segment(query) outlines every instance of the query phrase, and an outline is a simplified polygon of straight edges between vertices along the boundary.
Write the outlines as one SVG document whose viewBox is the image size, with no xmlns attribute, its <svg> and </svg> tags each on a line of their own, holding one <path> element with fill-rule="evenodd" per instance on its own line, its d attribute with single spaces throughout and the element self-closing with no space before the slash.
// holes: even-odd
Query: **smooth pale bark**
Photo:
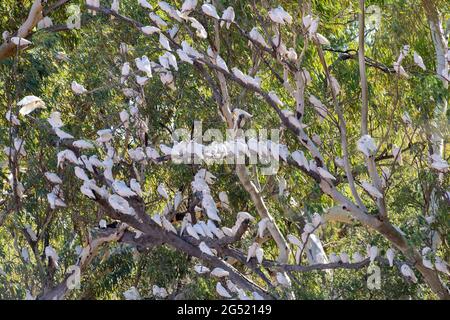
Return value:
<svg viewBox="0 0 450 320">
<path fill-rule="evenodd" d="M 28 16 L 26 20 L 17 31 L 17 36 L 22 38 L 26 38 L 30 33 L 31 31 L 43 17 L 42 12 L 43 7 L 42 6 L 41 0 L 35 0 L 31 8 Z M 9 41 L 4 43 L 0 46 L 0 60 L 2 60 L 12 56 L 15 54 L 17 46 L 13 43 Z"/>
</svg>

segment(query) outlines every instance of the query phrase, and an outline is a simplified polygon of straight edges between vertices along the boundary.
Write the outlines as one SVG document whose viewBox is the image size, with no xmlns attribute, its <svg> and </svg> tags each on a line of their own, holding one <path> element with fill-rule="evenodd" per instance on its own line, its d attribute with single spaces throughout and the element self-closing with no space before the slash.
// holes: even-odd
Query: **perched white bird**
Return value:
<svg viewBox="0 0 450 320">
<path fill-rule="evenodd" d="M 280 6 L 279 7 L 271 9 L 269 12 L 269 16 L 272 21 L 279 24 L 283 24 L 284 25 L 285 23 L 290 24 L 292 23 L 292 16 L 288 13 Z"/>
<path fill-rule="evenodd" d="M 221 268 L 217 267 L 212 270 L 210 274 L 213 276 L 218 277 L 218 278 L 227 277 L 229 274 L 229 272 Z"/>
<path fill-rule="evenodd" d="M 199 248 L 201 251 L 202 252 L 207 255 L 213 256 L 214 254 L 211 249 L 207 246 L 205 242 L 202 241 L 201 243 L 200 241 Z"/>
<path fill-rule="evenodd" d="M 111 10 L 116 13 L 120 12 L 119 11 L 120 4 L 120 0 L 112 0 L 111 6 Z M 113 16 L 110 18 L 114 18 Z"/>
<path fill-rule="evenodd" d="M 249 36 L 252 40 L 256 42 L 265 48 L 268 48 L 268 46 L 263 36 L 261 35 L 256 27 L 255 27 L 250 31 Z"/>
<path fill-rule="evenodd" d="M 95 146 L 91 143 L 85 140 L 77 140 L 73 142 L 73 146 L 79 149 L 87 150 L 88 149 L 93 149 L 94 147 Z"/>
<path fill-rule="evenodd" d="M 199 38 L 204 39 L 208 38 L 207 37 L 207 32 L 203 25 L 197 20 L 195 18 L 191 17 L 188 18 L 190 22 L 192 27 L 196 29 L 196 34 Z"/>
<path fill-rule="evenodd" d="M 309 236 L 308 240 L 306 243 L 306 251 L 309 265 L 320 264 L 324 264 L 328 263 L 328 259 L 326 254 L 323 248 L 322 244 L 320 240 L 315 234 L 311 233 Z"/>
<path fill-rule="evenodd" d="M 430 156 L 431 162 L 431 168 L 441 172 L 445 172 L 448 171 L 449 167 L 449 165 L 447 161 L 443 159 L 440 155 L 435 153 Z"/>
<path fill-rule="evenodd" d="M 162 30 L 157 27 L 151 26 L 145 26 L 141 28 L 141 30 L 144 34 L 151 35 L 155 33 L 160 33 L 161 31 Z"/>
<path fill-rule="evenodd" d="M 256 251 L 258 247 L 259 249 L 259 244 L 256 242 L 253 243 L 253 244 L 249 246 L 247 254 L 247 262 L 251 260 L 250 259 L 256 256 Z"/>
<path fill-rule="evenodd" d="M 66 149 L 67 150 L 60 151 L 57 155 L 58 163 L 58 167 L 62 167 L 63 164 L 66 160 L 74 164 L 79 164 L 78 158 L 76 156 L 72 150 Z"/>
<path fill-rule="evenodd" d="M 358 150 L 368 157 L 374 155 L 377 150 L 377 147 L 373 138 L 369 135 L 364 135 L 358 140 L 357 145 Z"/>
<path fill-rule="evenodd" d="M 59 128 L 54 128 L 54 131 L 57 136 L 62 140 L 67 139 L 75 139 L 73 138 L 75 137 L 70 134 L 64 131 Z"/>
<path fill-rule="evenodd" d="M 408 265 L 404 264 L 403 264 L 400 269 L 402 274 L 406 277 L 409 278 L 415 283 L 417 282 L 417 279 L 413 271 Z"/>
<path fill-rule="evenodd" d="M 145 0 L 138 0 L 138 4 L 144 8 L 151 10 L 153 9 L 153 8 L 149 2 Z"/>
<path fill-rule="evenodd" d="M 195 264 L 194 269 L 198 274 L 202 274 L 210 272 L 210 269 L 204 266 L 200 265 L 196 265 Z"/>
<path fill-rule="evenodd" d="M 29 254 L 28 249 L 24 247 L 24 248 L 21 249 L 21 255 L 24 261 L 27 262 L 29 261 Z"/>
<path fill-rule="evenodd" d="M 255 252 L 255 256 L 259 264 L 260 262 L 260 265 L 263 261 L 264 255 L 264 250 L 259 246 L 260 247 L 256 248 Z"/>
<path fill-rule="evenodd" d="M 26 96 L 16 104 L 21 107 L 19 111 L 20 115 L 27 115 L 34 111 L 35 109 L 40 108 L 45 108 L 45 103 L 39 97 L 33 96 Z"/>
<path fill-rule="evenodd" d="M 221 202 L 221 206 L 225 209 L 230 210 L 229 201 L 227 193 L 225 191 L 221 191 L 220 193 L 219 191 L 219 199 Z"/>
<path fill-rule="evenodd" d="M 48 123 L 52 126 L 53 129 L 62 127 L 64 125 L 61 119 L 61 113 L 57 111 L 51 113 L 49 118 L 47 119 Z"/>
<path fill-rule="evenodd" d="M 45 247 L 45 254 L 46 258 L 51 258 L 57 267 L 58 265 L 59 257 L 56 251 L 53 247 L 49 245 L 50 246 Z"/>
<path fill-rule="evenodd" d="M 294 151 L 291 155 L 291 156 L 293 159 L 299 166 L 303 167 L 308 171 L 310 170 L 309 163 L 304 154 L 303 151 L 299 150 L 298 151 Z"/>
<path fill-rule="evenodd" d="M 330 255 L 328 256 L 330 263 L 337 263 L 341 261 L 340 258 L 340 256 L 339 256 L 334 253 L 330 253 Z"/>
<path fill-rule="evenodd" d="M 88 92 L 86 88 L 82 85 L 78 83 L 75 81 L 74 80 L 71 84 L 71 88 L 74 93 L 78 95 L 81 95 L 86 93 L 87 92 Z"/>
<path fill-rule="evenodd" d="M 158 185 L 157 190 L 158 194 L 164 198 L 168 200 L 169 198 L 169 196 L 166 189 L 165 188 L 164 183 L 163 185 L 162 183 Z"/>
<path fill-rule="evenodd" d="M 18 37 L 13 37 L 9 40 L 11 40 L 11 42 L 17 46 L 22 47 L 27 46 L 31 44 L 32 44 L 32 42 L 24 38 Z"/>
<path fill-rule="evenodd" d="M 147 77 L 152 77 L 152 73 L 151 64 L 147 56 L 145 55 L 140 58 L 136 58 L 135 60 L 136 66 L 139 70 L 145 73 L 146 73 Z"/>
<path fill-rule="evenodd" d="M 188 14 L 196 8 L 197 4 L 197 0 L 185 0 L 182 5 L 181 9 L 181 13 L 185 14 L 186 15 L 183 15 L 187 17 L 187 13 Z"/>
<path fill-rule="evenodd" d="M 220 282 L 219 281 L 216 285 L 216 291 L 221 297 L 230 298 L 232 297 L 228 291 L 226 290 Z"/>
<path fill-rule="evenodd" d="M 441 259 L 442 258 L 436 256 L 435 261 L 435 266 L 436 270 L 441 272 L 447 275 L 450 275 L 447 265 L 447 263 Z"/>
<path fill-rule="evenodd" d="M 54 184 L 62 184 L 63 182 L 61 178 L 56 174 L 51 172 L 45 172 L 45 174 L 44 174 L 48 181 L 49 181 Z"/>
<path fill-rule="evenodd" d="M 134 191 L 137 195 L 142 196 L 142 191 L 141 187 L 139 183 L 136 179 L 132 178 L 130 181 L 130 186 L 132 191 Z"/>
<path fill-rule="evenodd" d="M 363 256 L 358 252 L 354 252 L 356 253 L 353 253 L 352 258 L 352 262 L 354 263 L 358 263 L 364 260 Z"/>
<path fill-rule="evenodd" d="M 336 178 L 330 173 L 325 169 L 321 167 L 319 167 L 318 166 L 317 171 L 321 177 L 326 178 L 324 179 L 336 180 Z"/>
<path fill-rule="evenodd" d="M 369 246 L 368 249 L 368 254 L 371 264 L 375 260 L 378 254 L 378 250 L 377 246 Z"/>
<path fill-rule="evenodd" d="M 31 240 L 31 241 L 36 242 L 37 240 L 37 236 L 35 232 L 33 230 L 29 224 L 26 224 L 25 226 L 25 230 L 29 236 Z"/>
<path fill-rule="evenodd" d="M 161 29 L 162 29 L 168 26 L 167 24 L 160 16 L 153 12 L 150 12 L 149 15 L 150 19 Z"/>
<path fill-rule="evenodd" d="M 137 289 L 133 286 L 128 290 L 124 292 L 123 293 L 124 298 L 127 300 L 141 300 L 141 297 Z"/>
<path fill-rule="evenodd" d="M 269 224 L 269 219 L 267 218 L 262 218 L 258 223 L 258 237 L 263 238 L 264 236 L 264 232 L 267 227 L 268 222 Z"/>
<path fill-rule="evenodd" d="M 416 52 L 414 52 L 414 60 L 415 64 L 425 71 L 426 69 L 426 67 L 421 56 Z"/>
<path fill-rule="evenodd" d="M 135 215 L 135 211 L 129 204 L 127 200 L 116 194 L 115 194 L 108 196 L 108 201 L 112 208 L 124 214 L 131 215 Z"/>
<path fill-rule="evenodd" d="M 229 29 L 230 25 L 234 22 L 235 18 L 235 12 L 233 7 L 229 6 L 224 11 L 222 15 L 222 22 L 221 20 L 220 25 L 222 28 L 225 23 L 226 23 L 226 28 Z"/>
<path fill-rule="evenodd" d="M 341 263 L 349 263 L 349 257 L 347 253 L 345 252 L 341 252 L 339 256 L 341 261 L 343 262 Z"/>
<path fill-rule="evenodd" d="M 129 188 L 125 183 L 125 182 L 119 180 L 115 180 L 112 185 L 113 189 L 116 193 L 122 197 L 131 197 L 136 196 L 136 193 Z"/>
<path fill-rule="evenodd" d="M 320 44 L 326 46 L 330 46 L 330 42 L 326 37 L 319 33 L 316 33 L 316 38 L 319 43 Z"/>
<path fill-rule="evenodd" d="M 67 206 L 63 200 L 58 197 L 55 193 L 52 192 L 47 194 L 47 199 L 51 209 L 56 209 L 56 207 L 65 207 Z"/>
<path fill-rule="evenodd" d="M 200 240 L 199 236 L 194 227 L 189 223 L 186 226 L 186 231 L 188 234 L 189 235 L 194 238 L 198 240 Z"/>
<path fill-rule="evenodd" d="M 157 286 L 158 285 L 153 285 L 152 290 L 153 295 L 158 298 L 163 299 L 167 298 L 168 294 L 167 290 L 165 288 Z"/>
<path fill-rule="evenodd" d="M 160 33 L 159 36 L 159 42 L 163 48 L 169 51 L 171 51 L 171 49 L 169 41 L 167 37 L 162 33 Z"/>
<path fill-rule="evenodd" d="M 216 206 L 215 202 L 211 195 L 207 193 L 204 193 L 202 200 L 202 206 L 206 211 L 208 218 L 218 222 L 222 222 L 219 216 L 218 215 L 218 210 Z"/>
<path fill-rule="evenodd" d="M 276 279 L 279 285 L 283 286 L 284 287 L 290 287 L 291 285 L 291 281 L 289 277 L 288 277 L 286 273 L 277 272 L 276 275 Z"/>
<path fill-rule="evenodd" d="M 202 8 L 203 13 L 211 17 L 219 20 L 220 18 L 217 13 L 217 11 L 215 7 L 213 5 L 209 4 L 203 4 L 201 8 Z"/>
<path fill-rule="evenodd" d="M 361 181 L 361 184 L 364 189 L 373 197 L 379 199 L 379 198 L 383 198 L 383 194 L 374 186 L 370 183 L 366 181 Z"/>
<path fill-rule="evenodd" d="M 388 260 L 390 266 L 392 267 L 393 265 L 395 253 L 393 249 L 391 248 L 389 248 L 386 252 L 386 256 Z"/>
<path fill-rule="evenodd" d="M 173 233 L 177 234 L 177 232 L 175 228 L 172 224 L 165 216 L 161 216 L 161 220 L 163 228 L 167 231 L 169 232 L 173 232 Z"/>
<path fill-rule="evenodd" d="M 76 177 L 83 181 L 87 181 L 91 180 L 89 178 L 83 169 L 75 165 L 74 170 Z"/>
</svg>

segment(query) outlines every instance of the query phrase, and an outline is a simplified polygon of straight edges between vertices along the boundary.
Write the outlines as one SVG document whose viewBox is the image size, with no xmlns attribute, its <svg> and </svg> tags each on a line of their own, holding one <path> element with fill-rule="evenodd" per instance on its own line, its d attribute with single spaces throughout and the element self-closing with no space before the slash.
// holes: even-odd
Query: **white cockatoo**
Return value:
<svg viewBox="0 0 450 320">
<path fill-rule="evenodd" d="M 115 180 L 112 185 L 114 192 L 116 192 L 119 196 L 124 197 L 131 197 L 136 196 L 136 193 L 129 188 L 125 183 L 125 182 L 119 180 Z"/>
<path fill-rule="evenodd" d="M 135 211 L 129 204 L 127 200 L 120 196 L 116 194 L 115 194 L 108 196 L 108 201 L 112 208 L 115 210 L 124 214 L 131 215 L 135 215 Z"/>
<path fill-rule="evenodd" d="M 358 150 L 368 157 L 374 155 L 377 150 L 377 147 L 373 138 L 369 135 L 363 135 L 357 142 L 357 146 Z"/>
<path fill-rule="evenodd" d="M 328 259 L 326 254 L 323 248 L 322 244 L 320 240 L 315 234 L 311 233 L 306 244 L 306 250 L 308 261 L 310 265 L 319 264 L 324 264 L 328 263 Z"/>
<path fill-rule="evenodd" d="M 144 8 L 151 10 L 153 9 L 152 5 L 146 0 L 138 0 L 138 4 Z"/>
<path fill-rule="evenodd" d="M 200 274 L 204 274 L 210 272 L 210 269 L 204 266 L 200 265 L 196 265 L 195 264 L 194 269 L 196 272 L 196 273 Z"/>
<path fill-rule="evenodd" d="M 151 35 L 155 33 L 160 33 L 161 31 L 162 30 L 157 27 L 153 26 L 143 26 L 145 27 L 141 27 L 141 31 L 145 34 L 147 35 Z"/>
<path fill-rule="evenodd" d="M 75 81 L 74 80 L 71 84 L 71 88 L 74 93 L 78 95 L 80 95 L 84 94 L 88 92 L 86 88 L 82 85 L 78 83 Z"/>
<path fill-rule="evenodd" d="M 271 9 L 268 13 L 271 20 L 276 23 L 285 25 L 285 23 L 290 24 L 291 24 L 293 20 L 291 15 L 284 10 L 280 5 L 279 7 Z"/>
<path fill-rule="evenodd" d="M 395 251 L 391 248 L 389 248 L 386 252 L 386 257 L 388 260 L 390 266 L 392 267 L 394 262 Z"/>
<path fill-rule="evenodd" d="M 264 38 L 260 33 L 256 27 L 255 27 L 250 31 L 249 36 L 252 40 L 256 42 L 265 48 L 268 48 L 268 45 Z"/>
<path fill-rule="evenodd" d="M 229 272 L 221 268 L 217 267 L 210 272 L 211 275 L 219 278 L 226 277 L 229 275 Z"/>
<path fill-rule="evenodd" d="M 232 296 L 230 294 L 223 286 L 219 281 L 216 285 L 216 291 L 221 297 L 228 298 L 232 298 Z"/>
<path fill-rule="evenodd" d="M 17 105 L 21 107 L 19 111 L 20 115 L 27 115 L 39 108 L 45 108 L 45 104 L 42 100 L 41 98 L 34 96 L 26 96 L 17 103 Z"/>
<path fill-rule="evenodd" d="M 53 129 L 62 127 L 64 125 L 61 119 L 61 113 L 57 111 L 51 113 L 49 118 L 47 120 Z"/>
<path fill-rule="evenodd" d="M 211 249 L 207 246 L 205 242 L 202 241 L 201 243 L 200 241 L 199 248 L 201 251 L 203 253 L 210 256 L 213 256 L 214 254 Z"/>
<path fill-rule="evenodd" d="M 415 283 L 417 282 L 417 279 L 413 271 L 407 264 L 403 264 L 400 269 L 402 274 L 406 277 L 409 278 Z"/>
<path fill-rule="evenodd" d="M 209 16 L 218 20 L 220 19 L 219 14 L 218 16 L 217 11 L 215 7 L 211 4 L 205 4 L 207 3 L 203 4 L 201 8 L 202 8 L 203 13 Z"/>
<path fill-rule="evenodd" d="M 373 185 L 370 183 L 366 181 L 361 181 L 361 184 L 364 189 L 373 197 L 378 199 L 383 198 L 383 194 Z"/>
<path fill-rule="evenodd" d="M 164 21 L 160 16 L 153 12 L 151 12 L 149 13 L 149 17 L 158 27 L 158 28 L 162 29 L 167 27 L 168 26 L 167 22 Z"/>
<path fill-rule="evenodd" d="M 220 25 L 222 28 L 225 23 L 226 23 L 226 28 L 229 29 L 230 25 L 234 22 L 235 18 L 235 12 L 233 7 L 229 6 L 224 11 L 222 15 L 222 22 L 221 20 Z"/>
<path fill-rule="evenodd" d="M 32 44 L 32 42 L 24 38 L 19 37 L 15 36 L 17 37 L 11 37 L 10 41 L 17 46 L 22 47 L 28 46 L 28 45 Z"/>
<path fill-rule="evenodd" d="M 123 295 L 126 300 L 141 300 L 141 297 L 137 289 L 134 286 L 127 290 L 128 291 L 123 292 Z"/>
<path fill-rule="evenodd" d="M 151 64 L 147 56 L 145 55 L 140 58 L 136 58 L 135 60 L 136 66 L 140 71 L 144 72 L 147 76 L 148 77 L 152 77 L 152 73 Z"/>
<path fill-rule="evenodd" d="M 421 56 L 416 52 L 414 52 L 414 63 L 421 68 L 421 69 L 425 71 L 426 69 L 426 67 Z"/>
</svg>

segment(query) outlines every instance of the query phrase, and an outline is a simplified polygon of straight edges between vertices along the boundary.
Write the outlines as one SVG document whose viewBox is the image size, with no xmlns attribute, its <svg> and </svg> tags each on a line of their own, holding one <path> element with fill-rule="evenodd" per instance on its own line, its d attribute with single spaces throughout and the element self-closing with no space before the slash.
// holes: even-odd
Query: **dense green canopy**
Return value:
<svg viewBox="0 0 450 320">
<path fill-rule="evenodd" d="M 449 261 L 450 195 L 448 173 L 440 172 L 431 166 L 430 156 L 435 154 L 448 161 L 448 61 L 446 78 L 440 75 L 428 5 L 437 13 L 444 37 L 448 39 L 449 4 L 445 1 L 365 1 L 365 64 L 368 88 L 368 133 L 376 142 L 378 149 L 373 157 L 366 157 L 357 147 L 360 138 L 363 103 L 359 61 L 360 2 L 356 1 L 268 1 L 213 1 L 220 15 L 229 6 L 234 7 L 236 24 L 227 29 L 201 12 L 201 0 L 191 15 L 206 27 L 207 40 L 191 35 L 196 32 L 187 22 L 175 22 L 153 0 L 149 0 L 155 12 L 169 22 L 168 30 L 175 24 L 181 25 L 174 41 L 185 41 L 205 54 L 209 45 L 217 50 L 230 70 L 235 67 L 250 75 L 252 69 L 260 79 L 262 92 L 274 91 L 284 104 L 283 109 L 295 112 L 299 99 L 283 84 L 285 75 L 292 86 L 296 85 L 294 74 L 276 53 L 266 52 L 246 37 L 254 26 L 264 35 L 279 32 L 288 49 L 292 46 L 311 78 L 311 83 L 304 86 L 304 113 L 301 118 L 306 133 L 318 148 L 328 170 L 335 178 L 336 192 L 357 205 L 347 173 L 335 160 L 347 151 L 355 187 L 365 208 L 357 207 L 371 218 L 386 220 L 401 231 L 386 231 L 353 217 L 332 218 L 333 209 L 343 204 L 324 190 L 322 177 L 308 174 L 293 160 L 282 162 L 276 175 L 262 175 L 263 164 L 246 164 L 247 174 L 282 235 L 294 234 L 300 239 L 305 226 L 318 212 L 326 223 L 315 231 L 327 255 L 360 252 L 365 258 L 367 246 L 377 246 L 381 279 L 380 289 L 368 289 L 368 262 L 360 267 L 287 273 L 293 283 L 290 288 L 271 287 L 252 269 L 259 268 L 269 282 L 277 283 L 277 269 L 233 260 L 225 250 L 220 256 L 256 284 L 277 298 L 322 299 L 436 299 L 439 295 L 416 265 L 424 247 L 431 247 L 425 258 L 433 263 Z M 178 59 L 178 70 L 172 69 L 174 90 L 163 83 L 155 69 L 145 86 L 139 86 L 134 77 L 121 81 L 122 65 L 127 62 L 136 74 L 135 58 L 145 55 L 154 63 L 164 53 L 157 34 L 148 36 L 139 31 L 133 21 L 152 26 L 147 11 L 134 0 L 120 0 L 119 16 L 113 17 L 105 10 L 90 14 L 84 1 L 49 1 L 44 7 L 54 26 L 42 29 L 35 27 L 26 37 L 33 44 L 0 61 L 0 147 L 11 146 L 15 137 L 23 138 L 26 156 L 9 157 L 7 152 L 0 154 L 0 299 L 24 299 L 27 291 L 34 297 L 41 297 L 65 280 L 69 266 L 77 264 L 77 247 L 83 248 L 104 231 L 97 226 L 102 218 L 110 224 L 116 220 L 101 202 L 90 199 L 78 191 L 83 183 L 74 174 L 73 165 L 58 166 L 57 153 L 68 147 L 54 133 L 47 120 L 52 112 L 59 111 L 64 124 L 61 129 L 79 139 L 95 141 L 99 129 L 116 128 L 113 146 L 122 160 L 114 169 L 115 178 L 127 182 L 137 177 L 143 190 L 142 203 L 148 217 L 163 212 L 168 202 L 156 190 L 163 182 L 172 202 L 178 191 L 184 196 L 180 212 L 188 212 L 195 196 L 191 183 L 199 170 L 204 167 L 218 179 L 210 187 L 224 226 L 233 227 L 238 212 L 246 211 L 256 218 L 242 238 L 229 246 L 245 253 L 258 240 L 268 261 L 278 261 L 280 248 L 268 232 L 263 241 L 257 236 L 258 222 L 263 218 L 253 195 L 245 187 L 233 164 L 177 164 L 172 161 L 135 163 L 126 151 L 132 148 L 173 144 L 172 134 L 175 129 L 185 129 L 192 135 L 195 121 L 201 121 L 202 130 L 218 129 L 224 134 L 229 125 L 223 115 L 224 95 L 220 73 L 207 64 L 190 65 Z M 199 263 L 213 266 L 165 241 L 155 246 L 133 245 L 124 241 L 110 241 L 101 246 L 81 271 L 81 288 L 67 292 L 65 299 L 123 299 L 125 291 L 135 286 L 143 298 L 154 299 L 153 285 L 166 288 L 170 298 L 215 299 L 217 278 L 196 273 L 193 267 Z M 318 159 L 281 117 L 265 96 L 226 75 L 230 109 L 239 108 L 251 114 L 243 129 L 280 129 L 280 143 L 287 145 L 290 152 L 302 150 L 309 159 Z M 2 0 L 0 4 L 0 31 L 9 31 L 11 37 L 24 22 L 34 1 Z M 363 182 L 374 179 L 367 165 L 372 159 L 381 178 L 383 168 L 390 169 L 390 177 L 382 187 L 383 201 L 364 190 Z M 46 195 L 54 188 L 45 177 L 44 172 L 56 172 L 61 179 L 66 207 L 50 208 Z M 320 19 L 318 30 L 330 43 L 322 45 L 308 36 L 302 20 L 309 14 Z M 47 106 L 24 116 L 19 114 L 18 101 L 30 95 L 39 97 Z M 293 16 L 294 24 L 274 26 L 267 13 L 280 5 Z M 124 109 L 129 113 L 133 106 L 138 106 L 139 118 L 128 130 L 120 126 L 119 113 Z M 67 29 L 66 19 L 77 12 L 76 5 L 81 7 L 81 28 Z M 408 76 L 402 76 L 394 66 L 405 45 L 409 45 L 409 52 L 401 63 Z M 310 98 L 313 94 L 329 112 L 324 120 L 320 118 Z M 444 287 L 449 283 L 449 274 L 434 270 L 430 278 L 439 279 Z M 414 271 L 417 283 L 401 273 L 401 268 L 406 262 Z M 77 96 L 70 88 L 73 81 L 83 85 L 89 92 Z M 395 249 L 395 264 L 392 268 L 384 260 L 388 248 Z M 50 245 L 59 255 L 58 268 L 44 250 Z M 231 209 L 227 211 L 219 199 L 220 191 L 227 191 Z M 106 149 L 96 145 L 95 151 L 87 150 L 86 155 L 106 156 Z M 18 117 L 21 125 L 12 125 L 6 116 L 8 111 Z M 422 57 L 426 70 L 420 68 L 414 58 L 414 51 Z M 330 83 L 330 75 L 338 80 L 340 90 L 339 95 Z M 285 263 L 295 266 L 295 246 Z M 25 194 L 21 198 L 13 189 L 20 181 Z M 171 222 L 179 230 L 183 217 L 174 216 Z M 345 123 L 347 148 L 342 143 L 342 119 Z M 26 226 L 38 233 L 37 241 L 31 240 Z M 109 9 L 112 1 L 100 0 L 101 7 Z M 183 1 L 166 1 L 180 10 Z M 397 147 L 401 150 L 401 160 L 391 152 Z M 211 81 L 217 85 L 220 102 L 211 86 Z M 309 265 L 305 252 L 299 265 Z M 409 114 L 411 125 L 404 121 L 405 114 Z M 288 187 L 279 192 L 284 179 Z M 28 251 L 29 258 L 24 258 L 23 248 Z M 130 97 L 125 88 L 134 89 Z M 398 236 L 406 241 L 395 242 Z"/>
</svg>

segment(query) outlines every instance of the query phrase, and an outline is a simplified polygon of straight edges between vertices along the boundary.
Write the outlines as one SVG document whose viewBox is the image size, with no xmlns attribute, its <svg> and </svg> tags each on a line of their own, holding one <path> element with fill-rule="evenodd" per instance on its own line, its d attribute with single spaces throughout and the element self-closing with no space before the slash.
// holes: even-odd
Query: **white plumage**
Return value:
<svg viewBox="0 0 450 320">
<path fill-rule="evenodd" d="M 383 197 L 382 193 L 374 186 L 370 183 L 366 181 L 362 181 L 361 184 L 364 189 L 373 197 L 378 199 Z"/>
<path fill-rule="evenodd" d="M 124 197 L 129 197 L 136 196 L 136 193 L 129 188 L 125 183 L 125 182 L 119 180 L 115 180 L 112 185 L 113 189 L 119 196 Z"/>
<path fill-rule="evenodd" d="M 17 103 L 17 105 L 21 107 L 19 111 L 20 115 L 27 115 L 34 111 L 35 109 L 40 108 L 45 108 L 45 103 L 39 97 L 33 96 L 26 96 Z"/>
<path fill-rule="evenodd" d="M 219 267 L 215 268 L 211 271 L 211 275 L 219 278 L 226 277 L 229 275 L 229 272 L 221 268 L 217 268 Z"/>
<path fill-rule="evenodd" d="M 221 297 L 230 298 L 231 298 L 231 295 L 229 293 L 223 286 L 219 281 L 216 285 L 216 291 Z"/>
<path fill-rule="evenodd" d="M 74 93 L 78 95 L 79 95 L 83 94 L 87 92 L 87 90 L 84 86 L 80 84 L 75 81 L 74 80 L 71 84 L 71 88 Z"/>
<path fill-rule="evenodd" d="M 213 5 L 209 4 L 203 4 L 201 8 L 202 8 L 203 13 L 211 17 L 216 19 L 220 19 L 220 17 L 218 16 L 216 8 Z"/>
<path fill-rule="evenodd" d="M 225 23 L 226 23 L 226 28 L 229 29 L 230 25 L 234 22 L 235 18 L 235 12 L 233 7 L 229 6 L 224 11 L 221 19 L 224 20 L 220 22 L 220 25 L 222 28 Z"/>
</svg>

